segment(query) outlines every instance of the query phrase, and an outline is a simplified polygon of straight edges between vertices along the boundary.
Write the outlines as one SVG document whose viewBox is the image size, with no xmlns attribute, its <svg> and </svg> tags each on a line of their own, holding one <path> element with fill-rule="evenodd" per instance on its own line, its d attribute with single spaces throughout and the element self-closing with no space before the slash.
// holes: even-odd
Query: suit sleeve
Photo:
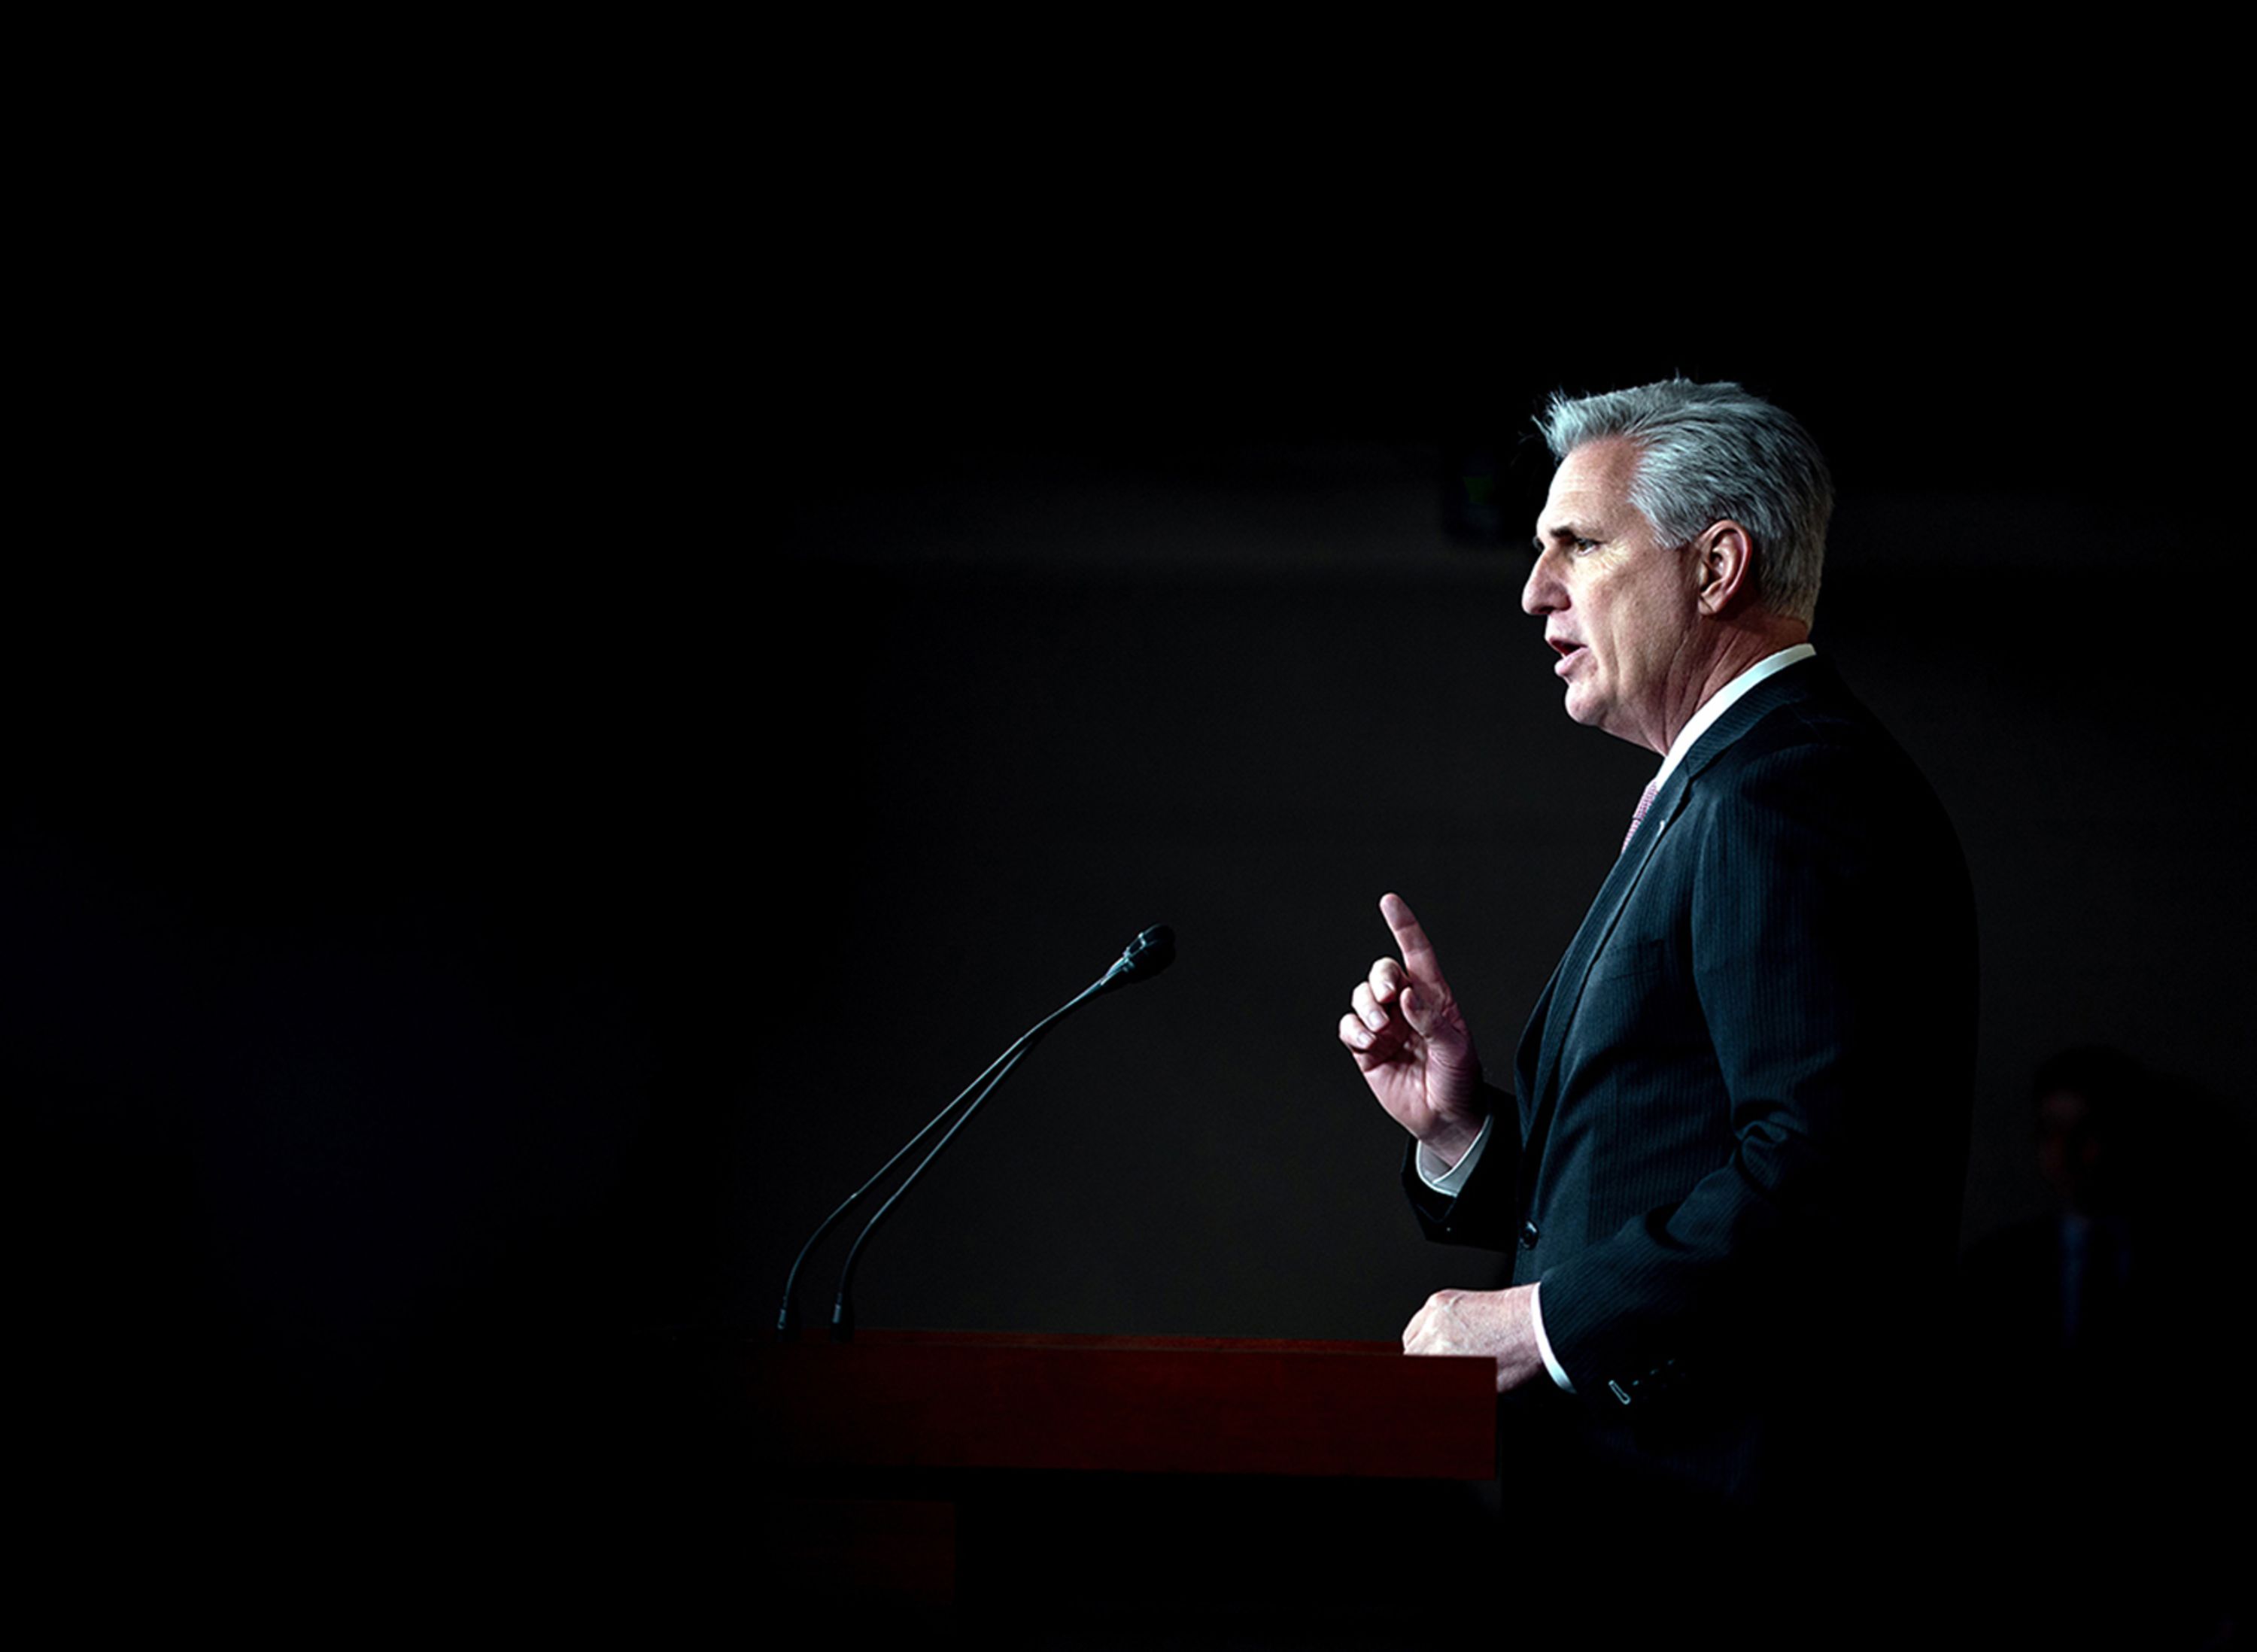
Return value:
<svg viewBox="0 0 2257 1652">
<path fill-rule="evenodd" d="M 1417 1140 L 1407 1143 L 1402 1170 L 1403 1184 L 1426 1237 L 1433 1241 L 1503 1251 L 1513 1246 L 1517 1225 L 1513 1193 L 1518 1180 L 1521 1144 L 1518 1108 L 1513 1095 L 1485 1084 L 1492 1125 L 1480 1159 L 1454 1198 L 1429 1187 L 1417 1171 Z"/>
<path fill-rule="evenodd" d="M 1687 1127 L 1683 1114 L 1697 1107 L 1709 1133 L 1708 1168 L 1687 1166 L 1681 1197 L 1661 1197 L 1542 1274 L 1546 1329 L 1578 1389 L 1628 1400 L 1642 1385 L 1657 1393 L 1720 1359 L 1763 1359 L 1888 1274 L 1890 1258 L 1918 1251 L 1936 1231 L 1940 1206 L 1956 1207 L 1964 1148 L 1964 1100 L 1922 1065 L 1935 1041 L 1972 1044 L 1972 921 L 1956 841 L 1916 775 L 1849 748 L 1819 745 L 1755 756 L 1708 807 L 1679 823 L 1694 833 L 1688 934 L 1693 1005 L 1669 1007 L 1705 1029 L 1708 1047 L 1652 1062 L 1648 1088 L 1618 1098 L 1624 1133 Z M 1919 1013 L 1930 989 L 1947 1006 L 1937 1020 Z"/>
</svg>

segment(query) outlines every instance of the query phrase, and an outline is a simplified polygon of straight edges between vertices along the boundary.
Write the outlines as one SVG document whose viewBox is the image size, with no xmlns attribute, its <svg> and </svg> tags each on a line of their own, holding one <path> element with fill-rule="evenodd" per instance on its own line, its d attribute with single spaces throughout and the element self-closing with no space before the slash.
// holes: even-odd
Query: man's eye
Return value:
<svg viewBox="0 0 2257 1652">
<path fill-rule="evenodd" d="M 1599 542 L 1594 540 L 1578 538 L 1571 540 L 1571 548 L 1573 555 L 1581 556 L 1588 555 L 1597 548 Z"/>
</svg>

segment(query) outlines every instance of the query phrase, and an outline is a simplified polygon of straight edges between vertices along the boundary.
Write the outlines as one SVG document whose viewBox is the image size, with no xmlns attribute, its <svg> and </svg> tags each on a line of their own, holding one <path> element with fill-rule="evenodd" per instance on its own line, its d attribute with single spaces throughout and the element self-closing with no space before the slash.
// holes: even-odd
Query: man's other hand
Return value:
<svg viewBox="0 0 2257 1652">
<path fill-rule="evenodd" d="M 1496 1360 L 1497 1390 L 1501 1394 L 1546 1373 L 1533 1322 L 1534 1285 L 1490 1292 L 1446 1289 L 1433 1294 L 1404 1329 L 1402 1340 L 1406 1355 L 1486 1355 Z"/>
</svg>

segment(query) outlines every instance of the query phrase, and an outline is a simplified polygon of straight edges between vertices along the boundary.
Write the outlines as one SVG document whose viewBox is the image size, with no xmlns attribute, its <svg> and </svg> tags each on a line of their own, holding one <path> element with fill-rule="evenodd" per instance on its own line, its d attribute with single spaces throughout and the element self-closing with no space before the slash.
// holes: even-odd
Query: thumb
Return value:
<svg viewBox="0 0 2257 1652">
<path fill-rule="evenodd" d="M 1398 1006 L 1414 1032 L 1439 1049 L 1453 1049 L 1463 1044 L 1466 1037 L 1462 1027 L 1451 1013 L 1447 991 L 1439 1005 L 1428 1003 L 1423 988 L 1406 985 L 1398 996 Z"/>
<path fill-rule="evenodd" d="M 1406 984 L 1398 995 L 1397 1001 L 1398 1006 L 1414 1030 L 1423 1037 L 1428 1034 L 1432 1028 L 1432 1015 L 1418 986 Z"/>
</svg>

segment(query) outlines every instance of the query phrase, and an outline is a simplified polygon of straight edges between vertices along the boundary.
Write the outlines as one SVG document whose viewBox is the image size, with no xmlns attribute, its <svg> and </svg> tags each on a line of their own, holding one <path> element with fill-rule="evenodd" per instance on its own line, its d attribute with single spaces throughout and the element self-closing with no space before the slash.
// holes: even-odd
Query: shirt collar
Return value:
<svg viewBox="0 0 2257 1652">
<path fill-rule="evenodd" d="M 1666 781 L 1696 742 L 1735 702 L 1759 684 L 1786 668 L 1814 656 L 1815 650 L 1808 642 L 1785 648 L 1761 660 L 1731 680 L 1699 708 L 1673 743 L 1653 782 L 1656 790 Z"/>
</svg>

